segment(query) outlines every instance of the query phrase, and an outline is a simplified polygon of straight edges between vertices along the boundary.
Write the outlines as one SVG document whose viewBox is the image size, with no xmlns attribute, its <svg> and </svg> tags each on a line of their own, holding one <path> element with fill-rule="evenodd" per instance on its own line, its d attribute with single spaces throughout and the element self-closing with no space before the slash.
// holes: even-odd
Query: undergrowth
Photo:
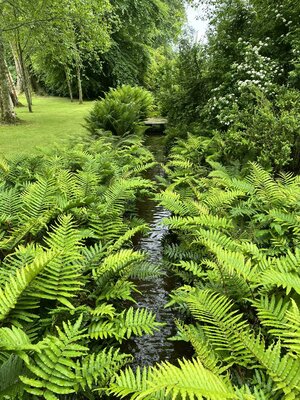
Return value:
<svg viewBox="0 0 300 400">
<path fill-rule="evenodd" d="M 177 241 L 165 244 L 164 251 L 168 261 L 169 268 L 181 278 L 182 286 L 172 292 L 168 306 L 178 308 L 184 317 L 177 321 L 178 335 L 172 339 L 191 342 L 196 355 L 190 360 L 180 360 L 177 366 L 166 362 L 139 370 L 135 373 L 129 368 L 119 373 L 116 382 L 111 385 L 111 392 L 120 397 L 128 395 L 133 399 L 273 399 L 298 399 L 300 395 L 300 311 L 299 307 L 300 279 L 299 273 L 300 251 L 299 245 L 300 237 L 300 179 L 290 173 L 284 173 L 274 176 L 255 163 L 249 164 L 247 171 L 239 172 L 238 166 L 227 168 L 209 159 L 199 163 L 204 157 L 206 144 L 191 136 L 187 140 L 178 142 L 171 152 L 169 160 L 165 167 L 169 177 L 165 190 L 157 195 L 158 202 L 173 213 L 164 221 Z"/>
</svg>

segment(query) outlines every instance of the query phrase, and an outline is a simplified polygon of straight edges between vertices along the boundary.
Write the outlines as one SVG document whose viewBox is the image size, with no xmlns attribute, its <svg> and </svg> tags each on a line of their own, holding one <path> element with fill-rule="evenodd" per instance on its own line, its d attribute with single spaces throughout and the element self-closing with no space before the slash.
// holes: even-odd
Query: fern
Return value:
<svg viewBox="0 0 300 400">
<path fill-rule="evenodd" d="M 259 362 L 267 371 L 278 389 L 282 390 L 285 394 L 287 399 L 298 399 L 300 392 L 300 360 L 295 358 L 288 354 L 282 357 L 281 356 L 281 347 L 280 342 L 273 344 L 266 348 L 262 339 L 261 336 L 256 337 L 248 335 L 242 335 L 242 338 L 247 348 L 256 358 Z"/>
<path fill-rule="evenodd" d="M 121 278 L 115 282 L 107 283 L 107 280 L 104 287 L 101 287 L 101 290 L 99 294 L 97 294 L 97 301 L 106 300 L 126 300 L 135 302 L 131 294 L 133 291 L 137 291 L 135 284 L 123 278 Z"/>
<path fill-rule="evenodd" d="M 115 381 L 109 387 L 109 393 L 122 398 L 126 397 L 132 394 L 131 399 L 136 399 L 143 391 L 147 390 L 148 386 L 148 379 L 152 369 L 145 368 L 141 369 L 138 366 L 135 374 L 131 368 L 127 368 L 123 371 L 120 371 L 119 375 L 115 376 Z M 152 398 L 157 399 L 163 398 L 159 396 L 152 392 L 151 394 Z"/>
<path fill-rule="evenodd" d="M 106 191 L 104 195 L 105 207 L 106 212 L 111 212 L 113 210 L 119 214 L 123 212 L 126 204 L 129 200 L 133 200 L 135 197 L 135 192 L 139 189 L 149 189 L 152 185 L 150 181 L 145 180 L 141 178 L 131 178 L 130 180 L 118 179 L 112 183 Z"/>
<path fill-rule="evenodd" d="M 251 301 L 257 311 L 258 318 L 260 319 L 262 325 L 267 327 L 269 333 L 278 336 L 279 332 L 285 329 L 285 325 L 286 321 L 285 317 L 286 313 L 290 306 L 290 301 L 281 297 L 278 298 L 274 295 L 270 296 L 264 295 L 260 299 Z"/>
<path fill-rule="evenodd" d="M 10 278 L 2 289 L 0 289 L 0 301 L 1 305 L 0 310 L 0 320 L 3 320 L 7 317 L 11 310 L 15 308 L 21 296 L 34 280 L 52 260 L 54 256 L 52 252 L 46 252 L 37 257 L 31 264 L 27 265 L 16 271 L 16 274 L 11 276 Z"/>
<path fill-rule="evenodd" d="M 276 337 L 280 337 L 282 345 L 290 351 L 296 353 L 299 357 L 300 351 L 300 316 L 299 309 L 296 303 L 293 299 L 289 300 L 280 298 L 276 299 L 274 295 L 270 299 L 266 296 L 263 297 L 260 302 L 253 302 L 258 310 L 258 315 L 261 320 L 263 325 L 268 327 L 269 333 Z"/>
<path fill-rule="evenodd" d="M 110 276 L 117 276 L 120 271 L 124 271 L 125 268 L 130 268 L 131 264 L 142 261 L 144 259 L 144 255 L 140 252 L 136 251 L 136 252 L 130 249 L 122 249 L 116 253 L 108 255 L 104 260 L 100 266 L 93 271 L 95 279 L 99 282 L 99 285 L 106 283 Z"/>
<path fill-rule="evenodd" d="M 84 357 L 81 361 L 77 361 L 76 372 L 77 380 L 84 391 L 87 388 L 92 389 L 96 387 L 105 387 L 115 374 L 117 372 L 129 361 L 133 358 L 129 355 L 120 353 L 119 349 L 109 348 L 111 349 L 105 349 L 97 354 L 92 353 Z"/>
<path fill-rule="evenodd" d="M 23 397 L 24 388 L 22 383 L 19 379 L 19 375 L 23 372 L 23 362 L 18 356 L 14 355 L 9 355 L 11 356 L 0 365 L 0 399 L 18 399 Z"/>
<path fill-rule="evenodd" d="M 54 253 L 57 254 L 44 270 L 42 274 L 35 281 L 30 294 L 33 296 L 55 300 L 57 300 L 66 305 L 72 308 L 73 307 L 69 300 L 79 292 L 83 284 L 81 277 L 81 267 L 80 262 L 81 258 L 80 249 L 81 245 L 79 232 L 74 229 L 74 225 L 70 216 L 65 216 L 59 219 L 59 224 L 46 240 L 47 244 Z"/>
<path fill-rule="evenodd" d="M 63 324 L 63 331 L 57 327 L 58 336 L 48 335 L 42 342 L 43 349 L 40 353 L 36 353 L 35 357 L 27 363 L 27 367 L 33 376 L 27 375 L 21 375 L 20 378 L 25 385 L 25 389 L 28 393 L 39 396 L 43 396 L 47 400 L 52 400 L 60 398 L 56 395 L 69 394 L 76 392 L 80 379 L 76 374 L 78 367 L 75 360 L 79 357 L 86 355 L 88 351 L 88 347 L 77 344 L 85 338 L 85 330 L 79 329 L 82 322 L 82 317 L 80 317 L 73 326 L 69 321 Z"/>
<path fill-rule="evenodd" d="M 212 372 L 216 374 L 222 374 L 226 368 L 221 368 L 221 359 L 216 352 L 215 353 L 205 337 L 203 330 L 199 324 L 193 325 L 182 325 L 178 321 L 176 325 L 180 332 L 186 340 L 191 342 L 192 345 L 195 350 L 197 358 L 199 359 L 205 368 Z"/>
<path fill-rule="evenodd" d="M 235 363 L 242 365 L 251 365 L 252 361 L 252 357 L 245 349 L 243 344 L 240 339 L 240 333 L 244 331 L 248 331 L 249 327 L 246 321 L 242 318 L 243 316 L 234 309 L 231 301 L 224 296 L 216 294 L 207 290 L 197 290 L 193 292 L 184 294 L 184 292 L 180 294 L 180 298 L 186 302 L 190 311 L 195 318 L 205 324 L 203 330 L 208 341 L 218 352 L 225 352 L 222 360 L 228 364 Z"/>
<path fill-rule="evenodd" d="M 173 399 L 181 398 L 190 399 L 196 398 L 201 399 L 221 400 L 224 399 L 235 399 L 236 397 L 233 387 L 221 376 L 216 375 L 204 368 L 199 359 L 194 359 L 190 361 L 186 360 L 179 360 L 179 368 L 169 363 L 163 363 L 152 369 L 148 373 L 137 371 L 137 379 L 129 368 L 118 377 L 116 383 L 112 384 L 109 392 L 120 397 L 131 394 L 133 390 L 138 392 L 130 397 L 137 400 L 153 398 L 162 391 L 164 394 L 164 398 L 168 398 L 168 394 Z"/>
<path fill-rule="evenodd" d="M 20 355 L 22 351 L 29 350 L 34 350 L 39 351 L 40 347 L 37 345 L 32 345 L 30 339 L 26 333 L 22 329 L 12 326 L 12 328 L 0 328 L 0 349 L 7 351 L 13 351 Z"/>
<path fill-rule="evenodd" d="M 155 315 L 150 311 L 144 308 L 134 310 L 131 306 L 129 309 L 123 311 L 112 320 L 108 321 L 106 320 L 102 320 L 95 322 L 92 321 L 89 328 L 89 334 L 91 338 L 96 339 L 101 338 L 114 337 L 120 342 L 125 338 L 129 339 L 133 334 L 141 337 L 144 333 L 151 334 L 161 326 L 162 324 L 155 321 Z"/>
</svg>

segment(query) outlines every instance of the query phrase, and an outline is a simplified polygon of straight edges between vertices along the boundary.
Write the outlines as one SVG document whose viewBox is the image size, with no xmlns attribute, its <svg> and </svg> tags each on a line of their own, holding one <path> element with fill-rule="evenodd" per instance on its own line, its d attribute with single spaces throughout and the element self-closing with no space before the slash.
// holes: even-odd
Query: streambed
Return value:
<svg viewBox="0 0 300 400">
<path fill-rule="evenodd" d="M 137 202 L 137 208 L 138 216 L 144 219 L 150 225 L 150 232 L 145 236 L 138 238 L 136 242 L 136 249 L 144 251 L 148 254 L 148 260 L 155 265 L 161 266 L 164 273 L 162 276 L 148 280 L 134 280 L 137 287 L 141 294 L 136 293 L 134 296 L 136 303 L 135 307 L 143 307 L 152 310 L 156 315 L 159 322 L 166 324 L 152 335 L 144 335 L 141 337 L 135 337 L 131 340 L 126 342 L 124 351 L 133 355 L 135 359 L 132 367 L 149 365 L 153 365 L 157 362 L 168 361 L 176 363 L 177 358 L 188 357 L 194 353 L 188 343 L 167 340 L 176 333 L 176 329 L 174 321 L 177 316 L 173 309 L 165 308 L 165 306 L 169 300 L 169 293 L 174 289 L 179 286 L 179 282 L 175 275 L 163 268 L 163 239 L 168 232 L 168 228 L 162 224 L 163 219 L 170 216 L 170 212 L 157 204 L 153 199 L 146 198 Z M 146 141 L 146 145 L 152 152 L 159 163 L 164 161 L 164 153 L 163 136 L 159 135 L 152 135 L 147 137 Z M 164 172 L 159 164 L 146 173 L 145 177 L 149 179 L 155 180 L 158 175 L 163 176 Z"/>
</svg>

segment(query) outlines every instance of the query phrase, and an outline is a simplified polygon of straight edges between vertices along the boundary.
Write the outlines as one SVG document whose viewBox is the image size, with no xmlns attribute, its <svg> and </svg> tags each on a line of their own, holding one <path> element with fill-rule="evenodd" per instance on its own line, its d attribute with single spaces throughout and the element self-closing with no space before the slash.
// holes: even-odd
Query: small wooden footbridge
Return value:
<svg viewBox="0 0 300 400">
<path fill-rule="evenodd" d="M 164 133 L 165 129 L 167 125 L 168 121 L 166 118 L 156 117 L 152 117 L 154 118 L 146 118 L 148 119 L 144 120 L 144 124 L 149 128 L 147 131 L 147 133 Z"/>
</svg>

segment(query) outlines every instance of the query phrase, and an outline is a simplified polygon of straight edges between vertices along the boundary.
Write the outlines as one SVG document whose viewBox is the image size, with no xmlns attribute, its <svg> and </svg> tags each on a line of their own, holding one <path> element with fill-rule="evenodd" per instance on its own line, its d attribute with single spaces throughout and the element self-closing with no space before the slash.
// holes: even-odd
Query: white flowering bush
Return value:
<svg viewBox="0 0 300 400">
<path fill-rule="evenodd" d="M 257 45 L 254 45 L 247 41 L 242 40 L 242 38 L 239 38 L 238 45 L 243 61 L 240 63 L 232 63 L 232 71 L 233 79 L 236 83 L 236 87 L 237 91 L 241 91 L 244 87 L 251 86 L 256 86 L 263 92 L 266 94 L 274 92 L 275 83 L 283 72 L 278 63 L 269 57 L 263 54 L 265 49 L 270 46 L 272 46 L 271 39 L 267 37 L 265 41 L 259 41 Z"/>
<path fill-rule="evenodd" d="M 265 48 L 271 45 L 271 39 L 267 37 L 264 42 L 260 41 L 255 45 L 239 37 L 237 47 L 240 57 L 240 62 L 233 63 L 225 81 L 220 85 L 212 90 L 212 95 L 207 104 L 204 111 L 205 115 L 210 114 L 212 118 L 216 120 L 220 127 L 228 127 L 236 122 L 236 113 L 239 109 L 243 109 L 245 105 L 247 106 L 248 101 L 252 101 L 252 96 L 250 95 L 249 99 L 245 98 L 245 93 L 251 93 L 253 88 L 257 88 L 264 94 L 268 96 L 275 96 L 277 89 L 276 83 L 283 72 L 278 63 L 267 56 L 263 54 Z"/>
</svg>

